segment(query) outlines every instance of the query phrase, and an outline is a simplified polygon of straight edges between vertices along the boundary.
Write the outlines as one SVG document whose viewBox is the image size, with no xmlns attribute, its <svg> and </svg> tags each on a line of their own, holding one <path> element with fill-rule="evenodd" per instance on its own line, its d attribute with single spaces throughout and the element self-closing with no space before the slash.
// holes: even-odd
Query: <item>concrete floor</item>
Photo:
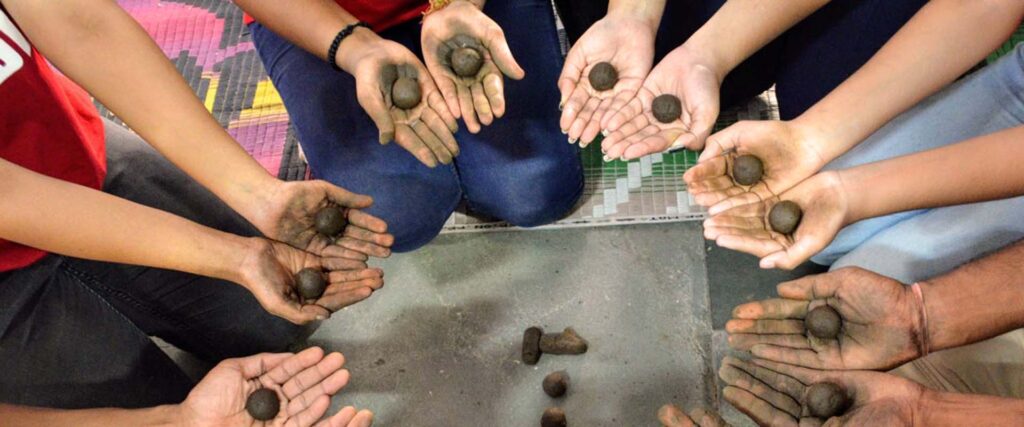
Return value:
<svg viewBox="0 0 1024 427">
<path fill-rule="evenodd" d="M 539 231 L 523 231 L 445 235 L 416 253 L 397 255 L 383 262 L 388 285 L 369 300 L 337 313 L 314 334 L 309 343 L 345 353 L 354 380 L 334 401 L 334 409 L 351 403 L 377 412 L 377 426 L 536 426 L 546 406 L 563 406 L 572 426 L 655 425 L 657 408 L 669 401 L 685 407 L 716 407 L 717 389 L 712 361 L 711 328 L 704 243 L 697 223 Z M 590 342 L 590 351 L 582 356 L 545 355 L 535 367 L 519 362 L 522 330 L 535 324 L 550 332 L 572 325 Z M 558 401 L 544 395 L 539 384 L 546 373 L 565 369 L 572 379 L 569 394 Z"/>
</svg>

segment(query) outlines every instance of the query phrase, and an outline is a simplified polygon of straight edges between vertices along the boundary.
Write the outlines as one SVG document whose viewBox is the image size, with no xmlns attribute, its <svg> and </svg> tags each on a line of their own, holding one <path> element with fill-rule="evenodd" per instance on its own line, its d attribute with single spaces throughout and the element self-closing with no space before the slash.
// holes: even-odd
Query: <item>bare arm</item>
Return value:
<svg viewBox="0 0 1024 427">
<path fill-rule="evenodd" d="M 1019 24 L 1024 13 L 1024 2 L 1009 0 L 931 0 L 863 67 L 826 97 L 793 122 L 806 129 L 812 145 L 826 163 L 844 153 L 899 114 L 956 79 L 1004 42 Z"/>
<path fill-rule="evenodd" d="M 652 30 L 656 31 L 663 15 L 665 8 L 666 0 L 648 0 L 644 1 L 628 0 L 610 0 L 607 13 L 608 15 L 625 14 L 641 18 L 650 24 Z"/>
<path fill-rule="evenodd" d="M 919 426 L 937 427 L 946 426 L 985 425 L 1016 425 L 1024 418 L 1024 400 L 984 395 L 949 393 L 926 390 L 921 397 L 914 425 Z"/>
<path fill-rule="evenodd" d="M 140 26 L 112 0 L 68 0 L 60 1 L 0 0 L 36 47 L 63 72 L 101 101 L 171 161 L 217 195 L 235 210 L 251 220 L 277 182 L 228 135 L 207 111 L 177 71 Z"/>
<path fill-rule="evenodd" d="M 178 417 L 175 406 L 163 406 L 151 408 L 130 410 L 126 409 L 105 408 L 99 409 L 65 410 L 7 405 L 0 403 L 0 417 L 8 427 L 62 426 L 71 425 L 86 427 L 128 426 L 164 426 L 177 425 Z"/>
</svg>

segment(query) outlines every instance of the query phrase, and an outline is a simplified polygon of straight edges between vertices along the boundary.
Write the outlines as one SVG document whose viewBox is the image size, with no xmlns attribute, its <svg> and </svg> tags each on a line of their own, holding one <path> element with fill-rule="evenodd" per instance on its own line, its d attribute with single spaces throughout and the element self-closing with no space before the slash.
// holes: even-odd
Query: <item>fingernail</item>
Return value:
<svg viewBox="0 0 1024 427">
<path fill-rule="evenodd" d="M 322 315 L 317 315 L 316 318 L 318 321 L 322 321 L 327 319 L 327 317 L 321 314 Z"/>
<path fill-rule="evenodd" d="M 610 133 L 607 129 L 602 129 L 601 132 L 602 136 L 603 136 L 607 137 Z"/>
<path fill-rule="evenodd" d="M 619 160 L 624 162 L 628 162 L 628 161 L 624 155 L 622 156 L 621 156 Z"/>
<path fill-rule="evenodd" d="M 564 134 L 562 135 L 566 135 L 567 134 L 567 130 L 563 129 L 559 129 L 562 131 L 560 132 Z"/>
<path fill-rule="evenodd" d="M 569 138 L 568 140 L 569 144 L 574 144 L 579 140 L 576 138 Z"/>
<path fill-rule="evenodd" d="M 591 142 L 587 142 L 581 141 L 580 144 L 580 148 L 586 148 L 590 143 Z"/>
<path fill-rule="evenodd" d="M 606 162 L 611 162 L 612 160 L 612 158 L 607 155 L 604 155 L 603 157 L 603 161 Z"/>
</svg>

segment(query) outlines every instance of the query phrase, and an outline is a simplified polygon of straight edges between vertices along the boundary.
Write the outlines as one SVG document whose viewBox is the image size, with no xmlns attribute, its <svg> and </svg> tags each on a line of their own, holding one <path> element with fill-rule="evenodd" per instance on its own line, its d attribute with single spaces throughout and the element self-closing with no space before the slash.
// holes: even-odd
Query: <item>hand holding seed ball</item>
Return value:
<svg viewBox="0 0 1024 427">
<path fill-rule="evenodd" d="M 603 132 L 608 136 L 601 142 L 606 161 L 616 159 L 631 160 L 650 154 L 676 149 L 698 150 L 704 147 L 705 141 L 711 133 L 719 112 L 720 72 L 713 69 L 704 58 L 690 52 L 684 45 L 668 54 L 645 78 L 635 96 L 623 103 L 616 105 L 613 112 L 606 115 L 601 123 Z"/>
<path fill-rule="evenodd" d="M 637 17 L 611 14 L 593 24 L 568 51 L 558 83 L 561 110 L 560 129 L 568 135 L 568 143 L 578 142 L 584 147 L 594 141 L 600 133 L 605 119 L 635 97 L 644 79 L 651 70 L 654 54 L 654 31 L 649 23 Z"/>
<path fill-rule="evenodd" d="M 756 202 L 740 205 L 712 213 L 704 222 L 705 238 L 716 241 L 719 246 L 751 254 L 760 258 L 760 267 L 791 269 L 806 261 L 827 246 L 848 220 L 846 194 L 836 172 L 822 172 L 779 196 L 775 196 Z M 722 176 L 727 185 L 734 185 L 731 178 Z"/>
<path fill-rule="evenodd" d="M 421 35 L 422 49 L 425 63 L 433 79 L 437 84 L 450 111 L 458 118 L 462 118 L 471 133 L 480 132 L 481 125 L 489 125 L 497 118 L 503 117 L 506 108 L 503 75 L 519 81 L 526 74 L 515 60 L 500 27 L 471 2 L 453 2 L 442 9 L 431 13 L 424 17 Z"/>
<path fill-rule="evenodd" d="M 321 297 L 326 289 L 327 285 L 327 279 L 322 271 L 317 268 L 304 268 L 295 275 L 296 290 L 301 297 L 306 301 L 312 301 Z"/>
<path fill-rule="evenodd" d="M 268 353 L 242 358 L 224 360 L 211 370 L 193 389 L 181 405 L 181 425 L 246 425 L 280 426 L 293 425 L 310 425 L 321 420 L 325 425 L 355 427 L 370 427 L 374 418 L 370 411 L 357 411 L 353 406 L 346 407 L 333 414 L 328 414 L 331 397 L 339 392 L 349 381 L 349 372 L 343 368 L 346 359 L 339 353 L 326 354 L 319 347 L 312 347 L 296 354 L 284 353 Z"/>
<path fill-rule="evenodd" d="M 923 341 L 919 319 L 923 308 L 909 287 L 899 282 L 866 270 L 850 267 L 818 275 L 806 277 L 778 285 L 779 298 L 750 302 L 737 306 L 725 326 L 730 347 L 740 351 L 748 351 L 758 358 L 815 369 L 862 370 L 890 369 L 921 356 L 923 350 L 919 347 Z"/>
<path fill-rule="evenodd" d="M 726 357 L 718 374 L 726 384 L 722 394 L 729 403 L 761 425 L 819 425 L 884 426 L 907 425 L 907 420 L 916 419 L 921 415 L 916 413 L 924 388 L 917 383 L 891 374 L 869 371 L 820 371 L 758 359 L 746 361 L 731 357 Z"/>
</svg>

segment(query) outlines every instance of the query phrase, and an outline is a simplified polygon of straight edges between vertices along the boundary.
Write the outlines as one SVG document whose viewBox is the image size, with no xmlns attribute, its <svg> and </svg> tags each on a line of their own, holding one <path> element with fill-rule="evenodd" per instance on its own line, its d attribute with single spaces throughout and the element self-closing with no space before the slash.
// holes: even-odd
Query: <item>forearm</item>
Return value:
<svg viewBox="0 0 1024 427">
<path fill-rule="evenodd" d="M 134 426 L 167 426 L 180 425 L 176 406 L 169 405 L 150 408 L 129 410 L 125 409 L 105 408 L 99 409 L 65 410 L 8 405 L 0 403 L 0 419 L 4 419 L 4 425 L 8 427 L 28 427 L 67 426 L 71 425 L 83 427 Z"/>
<path fill-rule="evenodd" d="M 1024 125 L 939 148 L 860 166 L 838 172 L 849 202 L 846 224 L 895 212 L 992 200 L 1024 194 L 1024 168 L 1020 168 L 1020 160 L 1024 158 Z"/>
<path fill-rule="evenodd" d="M 960 267 L 950 273 L 921 283 L 928 323 L 927 330 L 928 341 L 932 351 L 956 347 L 984 340 L 1024 326 L 1024 242 L 1019 242 L 991 255 Z"/>
<path fill-rule="evenodd" d="M 816 149 L 826 163 L 844 153 L 899 114 L 950 83 L 984 58 L 1005 40 L 1019 25 L 1024 8 L 1024 2 L 1008 0 L 931 0 L 859 70 L 827 96 L 793 122 L 806 128 Z"/>
<path fill-rule="evenodd" d="M 251 218 L 263 195 L 277 182 L 227 134 L 205 108 L 181 76 L 141 27 L 114 2 L 109 0 L 70 0 L 57 2 L 24 0 L 1 0 L 39 50 L 63 72 L 101 101 L 165 156 L 247 218 Z"/>
<path fill-rule="evenodd" d="M 622 15 L 627 16 L 631 16 L 642 20 L 650 25 L 652 31 L 656 32 L 660 24 L 666 5 L 666 0 L 610 0 L 607 13 L 610 16 Z"/>
<path fill-rule="evenodd" d="M 1020 400 L 991 396 L 950 393 L 931 391 L 926 391 L 922 396 L 915 418 L 914 425 L 933 427 L 975 425 L 985 426 L 1006 425 L 1017 425 L 1024 417 L 1024 401 Z"/>
<path fill-rule="evenodd" d="M 721 81 L 735 67 L 778 36 L 829 2 L 829 0 L 798 0 L 776 1 L 750 0 L 732 0 L 726 2 L 703 26 L 684 43 L 682 47 L 705 59 Z"/>
<path fill-rule="evenodd" d="M 147 207 L 88 188 L 38 174 L 0 159 L 0 238 L 51 252 L 88 259 L 170 269 L 239 282 L 239 270 L 247 250 L 247 239 L 205 227 L 169 213 Z"/>
</svg>

